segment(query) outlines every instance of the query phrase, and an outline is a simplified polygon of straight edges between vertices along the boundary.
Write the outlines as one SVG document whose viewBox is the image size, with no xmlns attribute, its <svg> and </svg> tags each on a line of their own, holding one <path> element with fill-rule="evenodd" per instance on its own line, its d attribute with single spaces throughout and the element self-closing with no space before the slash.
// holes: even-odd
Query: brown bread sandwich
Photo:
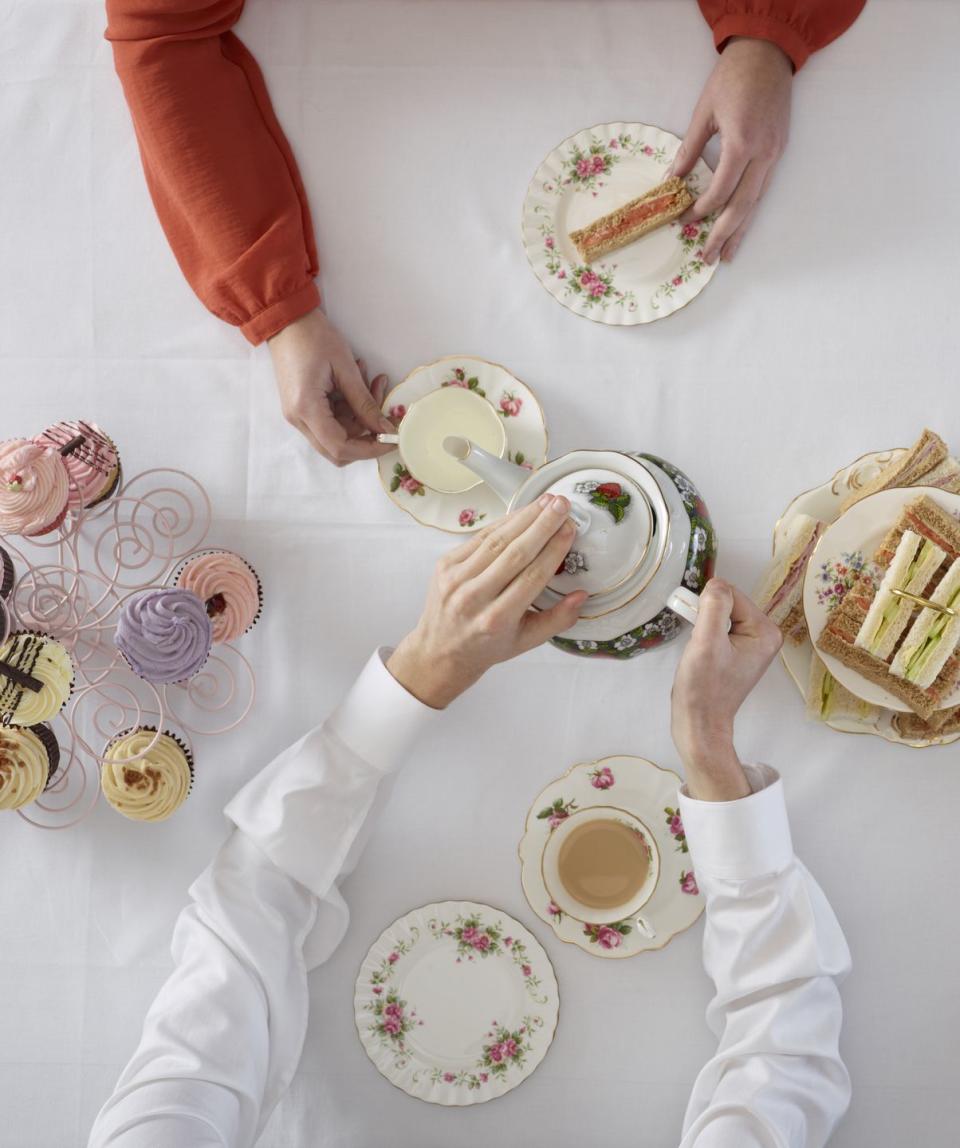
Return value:
<svg viewBox="0 0 960 1148">
<path fill-rule="evenodd" d="M 682 178 L 672 177 L 649 191 L 596 220 L 584 228 L 571 232 L 569 236 L 583 261 L 588 264 L 599 258 L 631 243 L 652 231 L 675 220 L 694 203 L 694 197 Z"/>
</svg>

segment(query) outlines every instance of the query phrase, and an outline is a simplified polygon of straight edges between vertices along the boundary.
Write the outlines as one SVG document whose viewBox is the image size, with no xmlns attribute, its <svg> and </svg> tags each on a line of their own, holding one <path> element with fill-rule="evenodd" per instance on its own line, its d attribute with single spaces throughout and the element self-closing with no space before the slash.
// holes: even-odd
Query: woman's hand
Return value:
<svg viewBox="0 0 960 1148">
<path fill-rule="evenodd" d="M 714 577 L 701 594 L 699 616 L 676 672 L 672 693 L 672 735 L 684 766 L 690 795 L 701 800 L 734 800 L 751 792 L 733 744 L 734 720 L 738 710 L 782 646 L 782 633 L 752 601 L 738 589 Z"/>
<path fill-rule="evenodd" d="M 444 708 L 495 664 L 513 658 L 574 625 L 587 594 L 583 590 L 570 594 L 546 612 L 529 609 L 556 572 L 570 548 L 577 530 L 568 516 L 569 502 L 562 496 L 544 495 L 538 502 L 514 512 L 479 533 L 440 560 L 429 588 L 424 614 L 414 631 L 401 642 L 386 665 L 395 678 L 411 693 L 433 708 Z"/>
<path fill-rule="evenodd" d="M 285 327 L 268 341 L 284 416 L 290 424 L 300 431 L 320 454 L 339 467 L 361 459 L 377 458 L 396 448 L 376 441 L 376 432 L 392 433 L 396 429 L 379 410 L 387 387 L 387 376 L 379 375 L 369 385 L 363 361 L 355 359 L 347 342 L 322 311 L 316 309 Z"/>
<path fill-rule="evenodd" d="M 711 136 L 719 132 L 721 139 L 721 155 L 710 185 L 684 217 L 695 221 L 719 211 L 704 249 L 705 262 L 712 263 L 720 256 L 726 261 L 733 259 L 760 199 L 765 192 L 788 137 L 793 68 L 787 55 L 770 41 L 736 37 L 727 44 L 705 86 L 693 114 L 689 128 L 673 162 L 671 174 L 684 177 L 691 171 Z"/>
</svg>

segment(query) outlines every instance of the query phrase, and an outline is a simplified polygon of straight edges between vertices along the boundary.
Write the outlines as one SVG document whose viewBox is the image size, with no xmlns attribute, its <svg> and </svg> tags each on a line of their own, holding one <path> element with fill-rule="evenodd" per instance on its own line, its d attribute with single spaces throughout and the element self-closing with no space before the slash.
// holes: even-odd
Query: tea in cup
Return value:
<svg viewBox="0 0 960 1148">
<path fill-rule="evenodd" d="M 554 903 L 566 914 L 585 923 L 610 924 L 631 918 L 641 932 L 652 939 L 656 934 L 649 921 L 637 915 L 653 894 L 659 878 L 659 852 L 651 831 L 634 815 L 614 807 L 594 807 L 574 813 L 553 829 L 544 851 L 542 861 L 544 883 Z"/>
<path fill-rule="evenodd" d="M 498 458 L 502 458 L 506 449 L 506 433 L 503 419 L 486 399 L 465 388 L 449 386 L 431 392 L 411 404 L 400 423 L 397 435 L 377 435 L 380 442 L 396 442 L 404 465 L 412 475 L 430 489 L 443 493 L 462 493 L 480 484 L 483 480 L 446 451 L 442 445 L 449 436 L 463 436 Z"/>
</svg>

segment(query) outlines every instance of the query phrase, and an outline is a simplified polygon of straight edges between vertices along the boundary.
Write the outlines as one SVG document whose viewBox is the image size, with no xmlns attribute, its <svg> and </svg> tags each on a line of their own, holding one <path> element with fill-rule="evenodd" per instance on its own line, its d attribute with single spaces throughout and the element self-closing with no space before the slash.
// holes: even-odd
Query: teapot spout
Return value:
<svg viewBox="0 0 960 1148">
<path fill-rule="evenodd" d="M 508 506 L 528 476 L 528 472 L 522 468 L 495 455 L 479 447 L 470 440 L 460 436 L 447 436 L 443 442 L 443 447 L 446 452 L 483 480 L 499 497 Z"/>
</svg>

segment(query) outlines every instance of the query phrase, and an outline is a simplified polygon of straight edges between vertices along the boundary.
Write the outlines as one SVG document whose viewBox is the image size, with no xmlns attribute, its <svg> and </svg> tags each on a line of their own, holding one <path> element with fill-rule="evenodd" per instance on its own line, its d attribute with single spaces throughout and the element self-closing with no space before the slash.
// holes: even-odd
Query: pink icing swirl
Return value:
<svg viewBox="0 0 960 1148">
<path fill-rule="evenodd" d="M 68 472 L 59 453 L 23 439 L 15 439 L 0 443 L 0 532 L 29 536 L 43 534 L 60 525 L 66 512 L 69 494 Z"/>
<path fill-rule="evenodd" d="M 83 442 L 67 455 L 61 456 L 81 505 L 87 507 L 98 501 L 108 493 L 116 480 L 119 457 L 115 445 L 94 422 L 64 420 L 52 425 L 34 439 L 38 445 L 58 451 L 77 437 L 82 436 Z"/>
<path fill-rule="evenodd" d="M 198 555 L 186 563 L 176 579 L 179 588 L 190 590 L 203 599 L 212 623 L 214 643 L 233 641 L 245 632 L 256 620 L 260 607 L 260 592 L 257 577 L 243 559 L 229 551 L 220 551 Z"/>
</svg>

